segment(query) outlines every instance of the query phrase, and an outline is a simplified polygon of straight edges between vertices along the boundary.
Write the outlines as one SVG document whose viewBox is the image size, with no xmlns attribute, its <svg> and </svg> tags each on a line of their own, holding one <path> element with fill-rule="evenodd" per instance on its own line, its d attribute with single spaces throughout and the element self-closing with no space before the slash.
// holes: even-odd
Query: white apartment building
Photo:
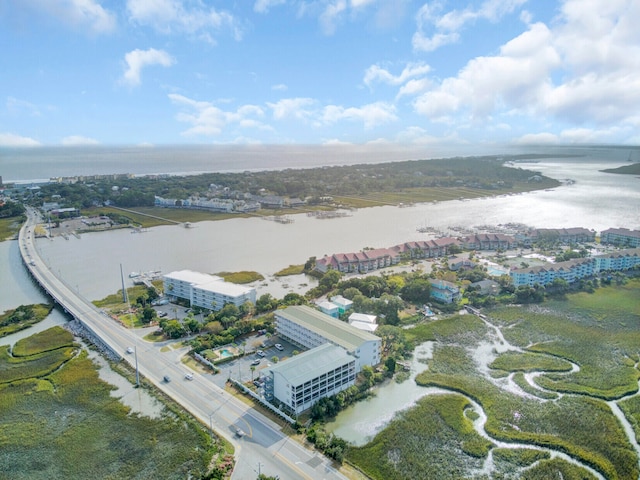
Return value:
<svg viewBox="0 0 640 480">
<path fill-rule="evenodd" d="M 220 309 L 230 302 L 238 307 L 248 301 L 255 303 L 256 299 L 256 289 L 226 282 L 221 277 L 188 270 L 182 270 L 169 273 L 163 276 L 163 286 L 165 294 L 170 297 L 189 299 L 190 305 L 216 311 Z"/>
<path fill-rule="evenodd" d="M 532 286 L 536 284 L 545 285 L 552 283 L 555 279 L 559 278 L 571 283 L 583 278 L 592 276 L 601 272 L 610 270 L 617 271 L 630 269 L 640 264 L 640 248 L 619 250 L 619 251 L 603 255 L 566 261 L 548 265 L 512 270 L 510 274 L 515 287 L 526 285 Z"/>
<path fill-rule="evenodd" d="M 310 307 L 306 306 L 291 306 L 275 312 L 276 327 L 278 335 L 292 343 L 311 349 L 327 343 L 331 343 L 341 347 L 356 359 L 356 372 L 360 371 L 364 365 L 374 366 L 380 363 L 381 357 L 381 339 L 366 331 L 361 330 Z"/>
<path fill-rule="evenodd" d="M 330 343 L 325 344 L 296 356 L 290 359 L 272 366 L 269 370 L 265 385 L 265 393 L 270 400 L 276 399 L 284 404 L 297 415 L 309 408 L 321 398 L 334 395 L 355 384 L 356 372 L 356 359 L 342 348 Z"/>
</svg>

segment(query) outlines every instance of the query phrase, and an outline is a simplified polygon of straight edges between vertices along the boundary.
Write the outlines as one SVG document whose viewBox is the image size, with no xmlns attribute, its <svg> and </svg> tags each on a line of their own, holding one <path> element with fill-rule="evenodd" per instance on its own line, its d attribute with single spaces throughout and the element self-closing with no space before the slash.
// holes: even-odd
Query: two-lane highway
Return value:
<svg viewBox="0 0 640 480">
<path fill-rule="evenodd" d="M 135 333 L 119 325 L 57 277 L 44 262 L 37 251 L 34 231 L 39 217 L 36 211 L 29 208 L 27 221 L 20 230 L 19 239 L 20 251 L 25 264 L 34 278 L 69 314 L 78 320 L 110 349 L 135 367 L 136 358 L 139 372 L 203 423 L 233 443 L 236 448 L 236 465 L 233 475 L 235 479 L 256 479 L 258 470 L 263 474 L 279 476 L 281 480 L 308 479 L 344 479 L 345 477 L 334 469 L 327 458 L 306 448 L 282 434 L 277 424 L 215 385 L 208 375 L 193 373 L 193 380 L 185 379 L 186 368 L 175 357 L 161 352 L 160 346 L 141 340 Z M 247 434 L 239 438 L 235 434 L 238 427 Z M 135 347 L 135 352 L 131 354 L 126 353 L 128 347 Z M 170 378 L 169 382 L 162 380 L 166 375 Z"/>
</svg>

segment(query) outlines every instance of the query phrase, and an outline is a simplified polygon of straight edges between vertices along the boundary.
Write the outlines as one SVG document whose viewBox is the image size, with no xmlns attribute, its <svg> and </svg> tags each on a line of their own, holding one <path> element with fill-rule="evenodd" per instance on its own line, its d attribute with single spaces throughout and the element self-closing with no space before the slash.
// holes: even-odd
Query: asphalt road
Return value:
<svg viewBox="0 0 640 480">
<path fill-rule="evenodd" d="M 232 478 L 241 480 L 255 478 L 260 473 L 277 476 L 282 480 L 313 479 L 346 479 L 343 475 L 334 469 L 327 458 L 302 446 L 281 433 L 279 425 L 251 408 L 216 385 L 210 375 L 205 375 L 193 372 L 194 380 L 185 380 L 187 370 L 180 360 L 181 353 L 171 349 L 163 349 L 161 345 L 144 341 L 131 331 L 116 323 L 91 303 L 81 297 L 54 274 L 41 258 L 36 248 L 33 230 L 39 218 L 36 211 L 28 208 L 28 219 L 19 234 L 19 246 L 25 264 L 33 276 L 67 312 L 79 320 L 117 354 L 121 356 L 135 368 L 136 360 L 140 374 L 181 405 L 204 424 L 212 427 L 215 432 L 233 443 L 235 447 L 236 466 Z M 239 438 L 235 433 L 238 427 L 247 434 Z M 135 352 L 131 354 L 126 353 L 128 347 L 134 347 Z M 166 374 L 171 378 L 168 383 L 162 379 Z"/>
</svg>

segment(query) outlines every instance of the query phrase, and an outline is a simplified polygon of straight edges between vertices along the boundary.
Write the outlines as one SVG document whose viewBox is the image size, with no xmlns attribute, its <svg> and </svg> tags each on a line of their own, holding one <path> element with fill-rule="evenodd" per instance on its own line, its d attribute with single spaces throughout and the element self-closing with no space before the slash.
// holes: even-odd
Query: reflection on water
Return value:
<svg viewBox="0 0 640 480">
<path fill-rule="evenodd" d="M 412 406 L 425 395 L 434 391 L 420 386 L 415 383 L 415 377 L 427 368 L 425 361 L 433 356 L 433 342 L 427 342 L 416 347 L 410 366 L 410 378 L 402 383 L 388 381 L 373 390 L 375 396 L 351 406 L 339 413 L 335 420 L 327 424 L 327 430 L 355 445 L 363 445 L 370 440 L 390 422 L 398 411 L 405 410 Z"/>
</svg>

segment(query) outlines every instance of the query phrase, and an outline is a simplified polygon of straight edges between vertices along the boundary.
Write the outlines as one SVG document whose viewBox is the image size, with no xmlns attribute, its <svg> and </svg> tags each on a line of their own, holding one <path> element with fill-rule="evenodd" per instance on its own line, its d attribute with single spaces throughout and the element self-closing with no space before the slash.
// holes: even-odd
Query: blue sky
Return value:
<svg viewBox="0 0 640 480">
<path fill-rule="evenodd" d="M 4 0 L 0 5 L 0 146 L 71 145 L 256 144 L 386 144 L 417 145 L 462 144 L 562 144 L 585 143 L 640 144 L 640 28 L 640 3 L 636 0 L 473 0 L 469 1 L 351 0 Z"/>
</svg>

